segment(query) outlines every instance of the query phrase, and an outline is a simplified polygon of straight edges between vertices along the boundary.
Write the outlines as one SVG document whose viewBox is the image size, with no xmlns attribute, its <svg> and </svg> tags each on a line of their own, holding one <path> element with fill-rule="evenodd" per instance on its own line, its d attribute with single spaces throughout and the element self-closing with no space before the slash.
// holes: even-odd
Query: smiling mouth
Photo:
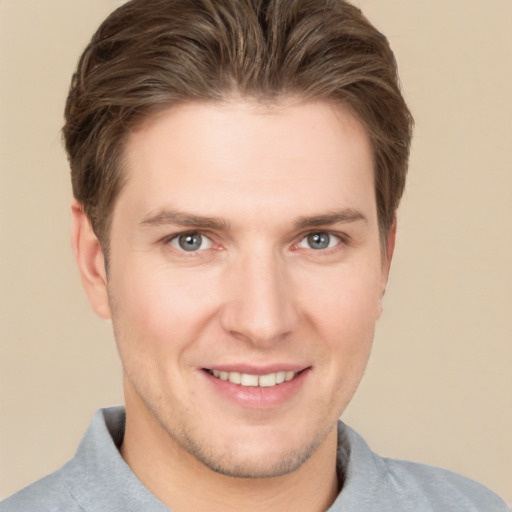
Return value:
<svg viewBox="0 0 512 512">
<path fill-rule="evenodd" d="M 299 372 L 291 371 L 284 371 L 266 374 L 264 375 L 258 375 L 236 372 L 232 372 L 204 369 L 207 373 L 216 378 L 223 381 L 228 381 L 235 384 L 247 387 L 272 387 L 292 380 L 304 370 Z"/>
</svg>

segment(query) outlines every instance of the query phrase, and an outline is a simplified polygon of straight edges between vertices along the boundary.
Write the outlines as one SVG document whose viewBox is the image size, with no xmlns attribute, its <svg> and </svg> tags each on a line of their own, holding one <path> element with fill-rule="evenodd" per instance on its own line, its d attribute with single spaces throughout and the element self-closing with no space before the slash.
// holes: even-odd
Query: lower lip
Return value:
<svg viewBox="0 0 512 512">
<path fill-rule="evenodd" d="M 311 370 L 310 367 L 297 374 L 292 380 L 270 387 L 255 387 L 238 385 L 228 381 L 220 380 L 204 370 L 201 372 L 206 378 L 215 391 L 225 397 L 243 407 L 255 409 L 269 409 L 278 407 L 293 399 L 298 394 L 302 387 Z"/>
</svg>

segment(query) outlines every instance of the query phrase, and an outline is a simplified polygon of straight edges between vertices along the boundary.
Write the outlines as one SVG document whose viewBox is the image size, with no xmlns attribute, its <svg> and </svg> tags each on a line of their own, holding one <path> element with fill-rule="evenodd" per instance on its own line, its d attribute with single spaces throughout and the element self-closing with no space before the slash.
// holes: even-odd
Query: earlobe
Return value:
<svg viewBox="0 0 512 512">
<path fill-rule="evenodd" d="M 109 319 L 111 315 L 108 297 L 107 277 L 103 252 L 100 244 L 93 230 L 89 219 L 85 213 L 82 206 L 78 201 L 74 200 L 71 207 L 72 213 L 72 223 L 71 242 L 73 251 L 79 270 L 82 282 L 92 308 L 102 318 Z"/>
</svg>

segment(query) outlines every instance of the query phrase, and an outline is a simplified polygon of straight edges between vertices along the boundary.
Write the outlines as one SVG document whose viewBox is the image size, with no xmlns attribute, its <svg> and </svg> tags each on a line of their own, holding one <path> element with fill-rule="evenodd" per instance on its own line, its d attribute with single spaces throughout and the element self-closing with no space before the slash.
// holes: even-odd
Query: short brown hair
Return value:
<svg viewBox="0 0 512 512">
<path fill-rule="evenodd" d="M 123 183 L 121 164 L 125 141 L 130 131 L 153 113 L 185 101 L 220 101 L 234 94 L 266 101 L 276 101 L 289 95 L 338 102 L 350 108 L 364 125 L 371 140 L 375 162 L 375 187 L 381 237 L 387 234 L 392 224 L 405 184 L 412 128 L 412 118 L 400 90 L 395 58 L 385 37 L 373 27 L 357 8 L 342 0 L 132 0 L 114 11 L 100 26 L 82 55 L 72 81 L 65 112 L 64 139 L 70 162 L 74 196 L 83 206 L 104 249 L 108 250 L 108 238 L 113 207 Z"/>
</svg>

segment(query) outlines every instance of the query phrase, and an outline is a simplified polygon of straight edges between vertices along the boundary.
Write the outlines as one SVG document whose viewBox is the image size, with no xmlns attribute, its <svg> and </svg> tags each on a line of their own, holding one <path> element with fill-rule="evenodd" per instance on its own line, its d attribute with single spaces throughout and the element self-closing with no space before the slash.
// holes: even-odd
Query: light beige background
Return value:
<svg viewBox="0 0 512 512">
<path fill-rule="evenodd" d="M 399 237 L 383 318 L 379 325 L 372 359 L 360 390 L 344 416 L 383 455 L 411 459 L 446 467 L 481 481 L 512 502 L 512 168 L 512 0 L 358 0 L 368 17 L 389 36 L 399 61 L 405 92 L 417 122 L 408 189 L 399 214 Z M 4 496 L 59 466 L 71 456 L 95 409 L 122 401 L 120 369 L 109 324 L 94 317 L 83 295 L 68 243 L 70 190 L 67 165 L 59 135 L 66 89 L 78 55 L 100 20 L 119 3 L 112 0 L 0 0 L 0 143 L 1 187 L 0 206 L 1 250 L 0 443 L 0 496 Z"/>
</svg>

